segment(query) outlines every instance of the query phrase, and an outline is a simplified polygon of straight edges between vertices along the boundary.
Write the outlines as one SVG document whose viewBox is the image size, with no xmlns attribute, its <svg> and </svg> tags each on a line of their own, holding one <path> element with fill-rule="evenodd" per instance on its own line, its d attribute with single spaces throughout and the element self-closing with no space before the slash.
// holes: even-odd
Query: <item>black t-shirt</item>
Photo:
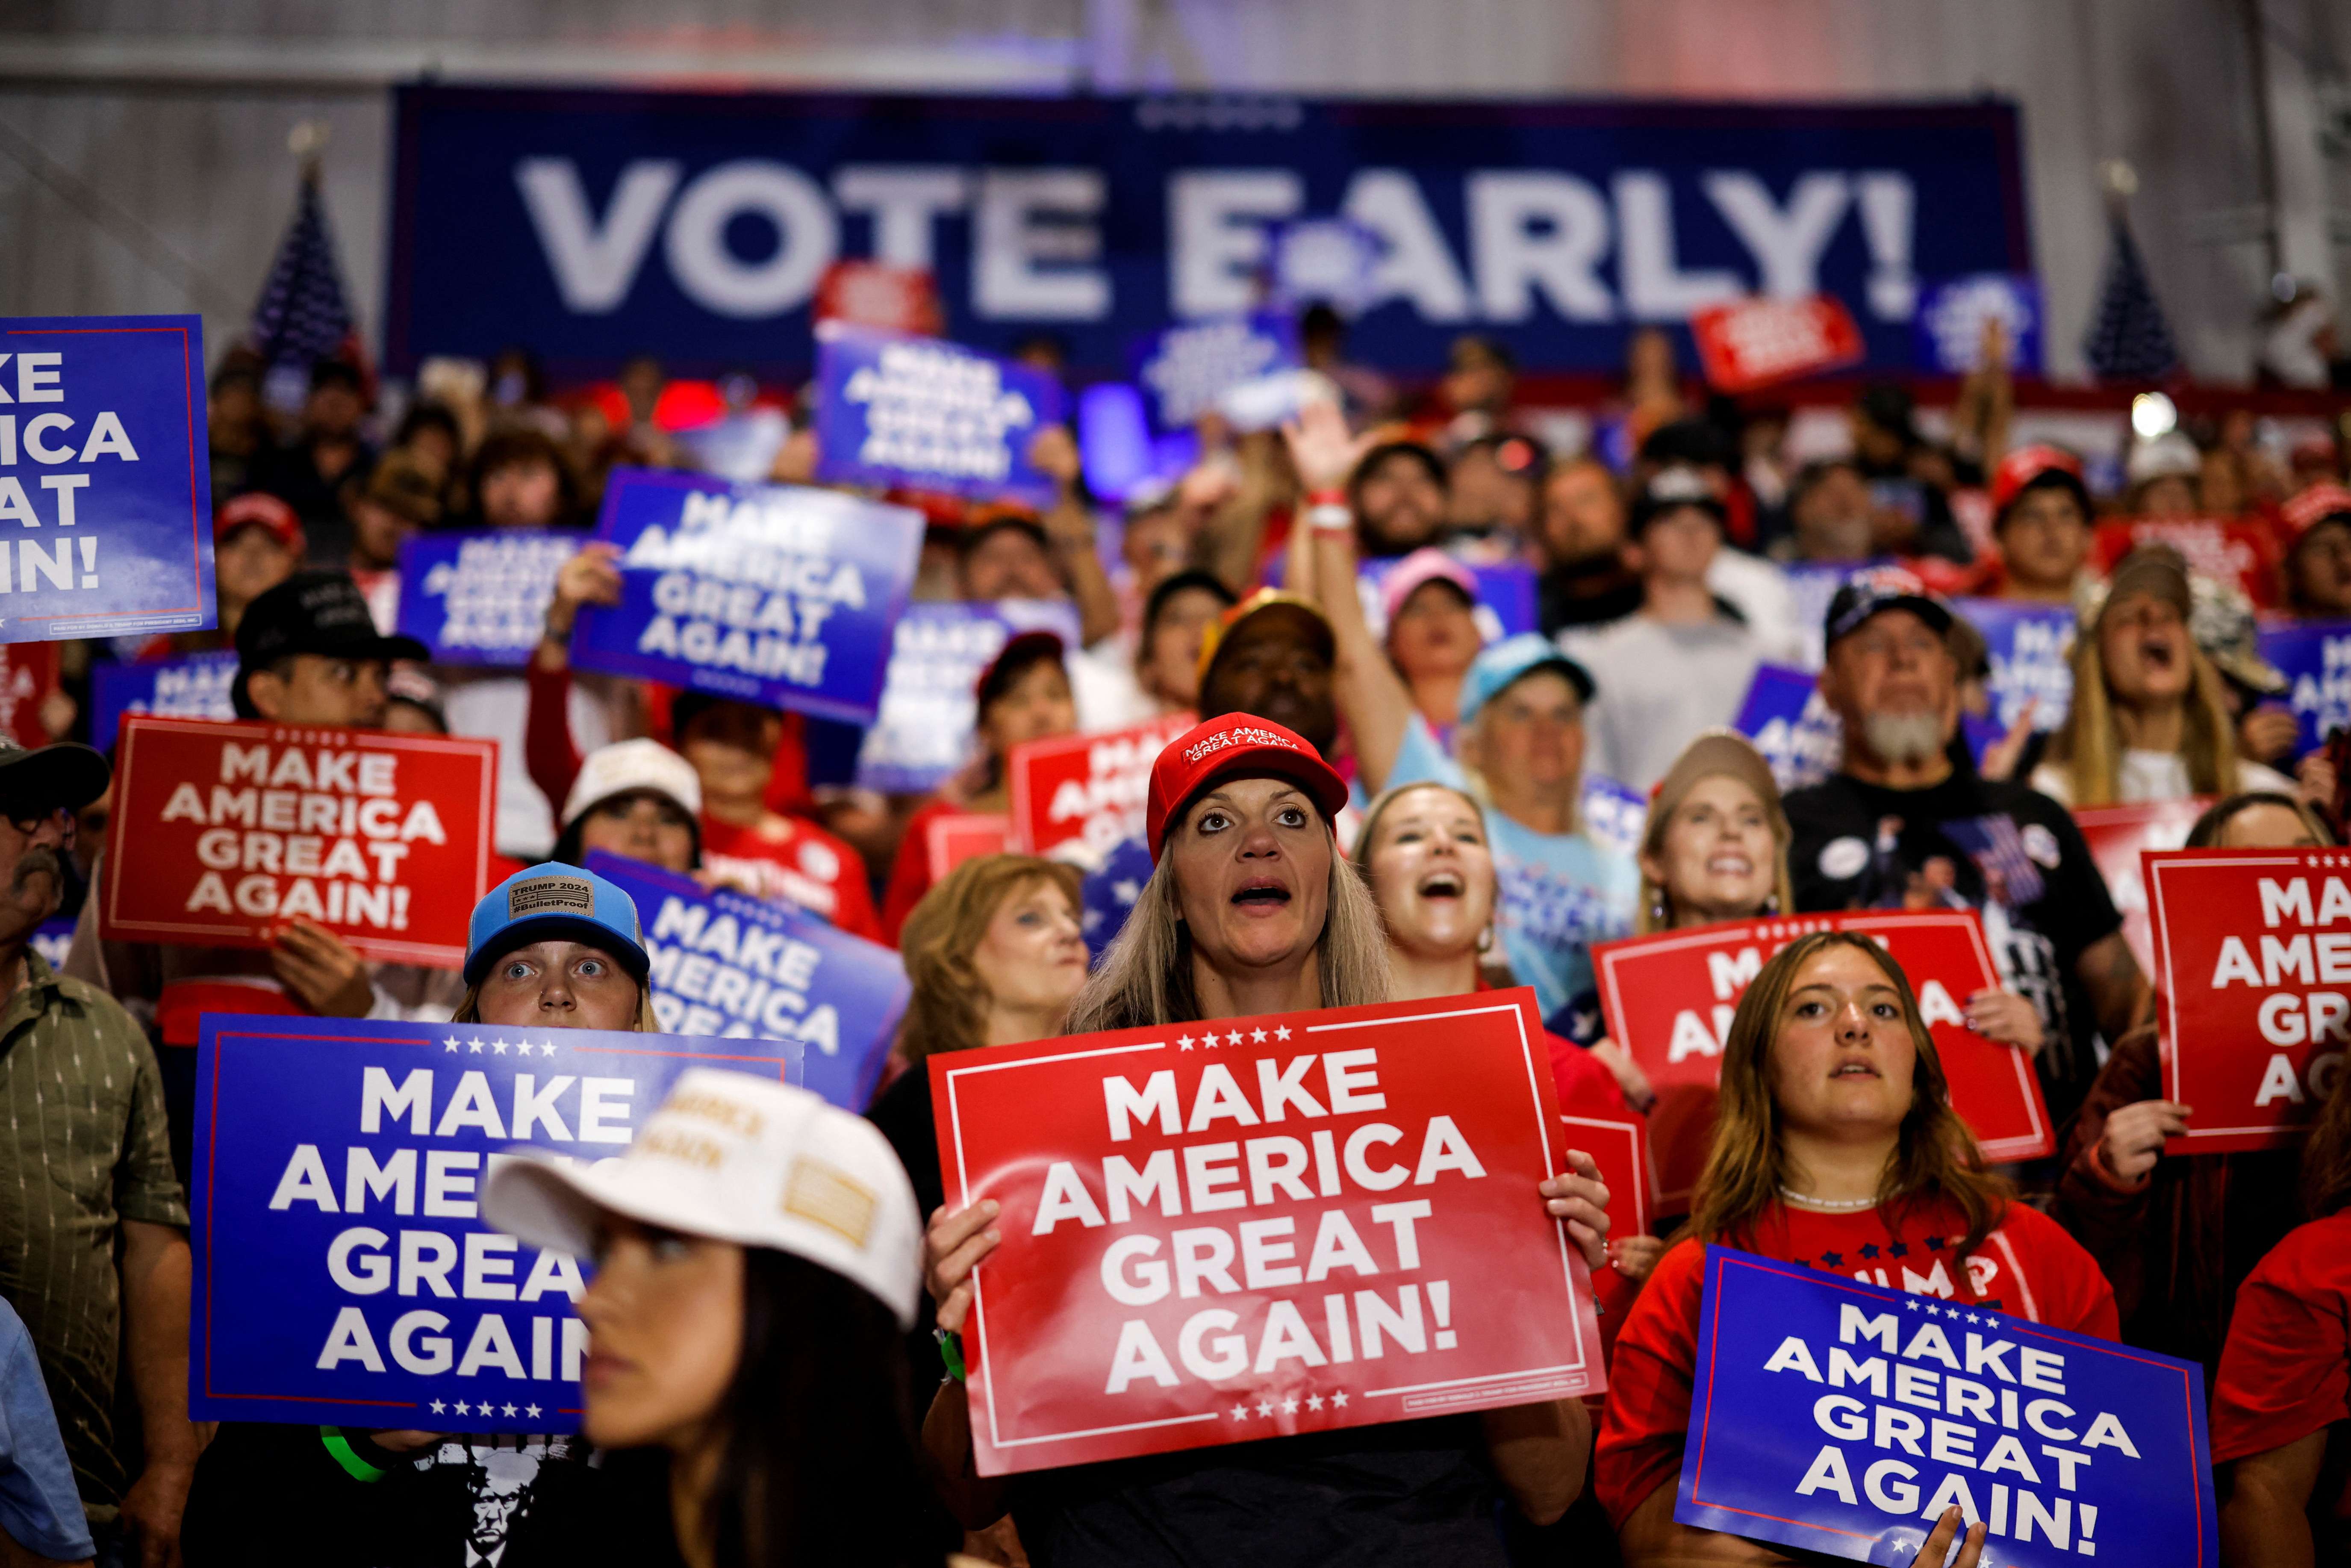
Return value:
<svg viewBox="0 0 2351 1568">
<path fill-rule="evenodd" d="M 1806 912 L 1868 908 L 1979 908 L 2003 980 L 2036 1003 L 2047 1039 L 2036 1062 L 2050 1113 L 2061 1128 L 2076 1111 L 2097 1072 L 2095 1012 L 2076 971 L 2083 950 L 2120 929 L 2121 918 L 2073 820 L 2057 802 L 2018 783 L 1987 780 L 1963 770 L 1926 789 L 1895 789 L 1868 785 L 1843 773 L 1787 795 L 1784 803 L 1792 831 L 1791 871 L 1798 909 Z"/>
<path fill-rule="evenodd" d="M 1024 1546 L 1039 1568 L 1364 1568 L 1380 1563 L 1430 1568 L 1504 1568 L 1501 1489 L 1488 1462 L 1478 1416 L 1457 1416 L 1253 1442 L 1242 1445 L 1037 1472 L 1018 1478 L 1011 1510 Z"/>
</svg>

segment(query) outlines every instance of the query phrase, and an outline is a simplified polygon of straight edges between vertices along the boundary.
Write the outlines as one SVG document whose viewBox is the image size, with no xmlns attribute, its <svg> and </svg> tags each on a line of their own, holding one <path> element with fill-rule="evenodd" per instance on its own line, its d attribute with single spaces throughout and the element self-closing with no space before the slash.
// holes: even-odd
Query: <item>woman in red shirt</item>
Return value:
<svg viewBox="0 0 2351 1568">
<path fill-rule="evenodd" d="M 2086 1252 L 1988 1169 L 1971 1134 L 1950 1108 L 1946 1076 L 1905 976 L 1871 941 L 1834 931 L 1799 937 L 1767 963 L 1741 998 L 1724 1049 L 1716 1135 L 1685 1234 L 1661 1259 L 1618 1336 L 1595 1462 L 1597 1489 L 1631 1568 L 1684 1560 L 1780 1562 L 1777 1552 L 1677 1523 L 1672 1515 L 1689 1412 L 1705 1241 L 1896 1288 L 2002 1311 L 2076 1332 L 2113 1337 L 2117 1321 L 2112 1291 Z"/>
<path fill-rule="evenodd" d="M 2239 1290 L 2213 1388 L 2210 1429 L 2212 1455 L 2222 1493 L 2220 1541 L 2224 1561 L 2246 1568 L 2303 1568 L 2351 1556 L 2351 1094 L 2337 1091 L 2329 1100 L 2303 1155 L 2303 1199 L 2314 1220 L 2291 1231 L 2258 1265 Z"/>
</svg>

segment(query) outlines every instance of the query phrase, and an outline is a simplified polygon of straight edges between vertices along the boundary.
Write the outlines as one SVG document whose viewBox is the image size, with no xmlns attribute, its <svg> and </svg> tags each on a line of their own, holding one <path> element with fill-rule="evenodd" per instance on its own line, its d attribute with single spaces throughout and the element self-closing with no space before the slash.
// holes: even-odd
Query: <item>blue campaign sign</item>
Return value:
<svg viewBox="0 0 2351 1568">
<path fill-rule="evenodd" d="M 230 692 L 239 661 L 235 653 L 225 651 L 197 653 L 169 661 L 95 664 L 91 670 L 91 743 L 103 750 L 116 744 L 121 717 L 127 714 L 149 714 L 163 716 L 224 719 L 235 718 Z"/>
<path fill-rule="evenodd" d="M 705 476 L 622 469 L 610 476 L 596 537 L 622 547 L 622 603 L 582 609 L 570 644 L 575 664 L 862 725 L 874 718 L 893 626 L 907 603 L 925 526 L 919 513 L 833 491 L 790 486 L 735 484 Z"/>
<path fill-rule="evenodd" d="M 2035 701 L 2033 728 L 2045 732 L 2060 727 L 2070 707 L 2072 675 L 2069 659 L 2077 624 L 2074 611 L 2067 605 L 1971 598 L 1954 600 L 1952 606 L 1982 633 L 1989 650 L 1992 709 L 1989 718 L 2003 731 L 2016 722 L 2027 701 Z"/>
<path fill-rule="evenodd" d="M 1055 483 L 1028 461 L 1028 446 L 1042 428 L 1061 422 L 1061 390 L 1051 375 L 944 340 L 904 337 L 828 323 L 820 344 L 816 420 L 819 478 L 826 482 L 907 487 L 985 499 L 1008 497 L 1043 506 L 1054 499 Z"/>
<path fill-rule="evenodd" d="M 2027 274 L 1987 273 L 1938 282 L 1922 291 L 1915 321 L 1917 368 L 1934 373 L 1964 375 L 1978 368 L 1986 324 L 1997 320 L 2007 336 L 2010 367 L 2022 373 L 2037 373 L 2042 366 L 2043 308 L 2038 280 Z"/>
<path fill-rule="evenodd" d="M 1597 775 L 1585 776 L 1578 806 L 1584 832 L 1597 842 L 1630 860 L 1639 854 L 1645 835 L 1650 801 L 1648 796 L 1614 779 Z"/>
<path fill-rule="evenodd" d="M 516 529 L 465 533 L 426 533 L 411 538 L 402 546 L 397 631 L 423 641 L 437 664 L 522 667 L 538 641 L 559 570 L 580 549 L 581 538 L 572 532 Z"/>
<path fill-rule="evenodd" d="M 787 1040 L 801 1047 L 804 1076 L 794 1081 L 844 1109 L 862 1113 L 870 1102 L 912 989 L 896 952 L 845 932 L 802 910 L 724 890 L 705 890 L 692 879 L 620 856 L 591 852 L 586 866 L 628 891 L 638 908 L 651 967 L 656 1017 L 664 1030 L 685 1035 Z"/>
<path fill-rule="evenodd" d="M 1993 1312 L 1864 1283 L 1804 1267 L 1708 1246 L 1690 1418 L 1674 1516 L 1681 1523 L 1872 1563 L 1907 1563 L 1948 1506 L 1988 1526 L 1985 1559 L 2007 1568 L 2050 1568 L 2095 1560 L 2207 1566 L 2217 1563 L 2217 1531 L 2200 1368 L 2193 1364 Z"/>
<path fill-rule="evenodd" d="M 1818 694 L 1815 675 L 1795 668 L 1766 664 L 1759 665 L 1733 727 L 1754 742 L 1783 792 L 1819 782 L 1834 771 L 1843 758 L 1842 723 Z"/>
<path fill-rule="evenodd" d="M 194 1268 L 189 1370 L 191 1417 L 459 1431 L 564 1432 L 578 1427 L 585 1329 L 572 1309 L 583 1287 L 582 1263 L 489 1230 L 478 1220 L 479 1186 L 494 1165 L 522 1143 L 588 1163 L 618 1155 L 684 1069 L 706 1065 L 799 1083 L 798 1043 L 459 1024 L 206 1014 L 201 1027 L 192 1211 Z"/>
<path fill-rule="evenodd" d="M 1629 333 L 1654 324 L 1682 337 L 1692 310 L 1753 293 L 1836 296 L 1857 320 L 1870 371 L 1908 371 L 1923 282 L 2032 270 L 2015 107 L 1994 99 L 1865 104 L 1057 96 L 950 98 L 419 86 L 396 89 L 385 357 L 403 375 L 435 353 L 489 358 L 507 343 L 530 342 L 560 377 L 607 373 L 653 343 L 676 373 L 715 374 L 748 361 L 778 379 L 806 371 L 812 302 L 828 265 L 841 257 L 928 268 L 937 280 L 946 337 L 1004 354 L 1038 331 L 1053 333 L 1088 380 L 1121 372 L 1132 341 L 1165 326 L 1259 309 L 1275 264 L 1296 293 L 1295 225 L 1340 222 L 1368 234 L 1374 260 L 1351 299 L 1343 259 L 1330 281 L 1352 313 L 1350 354 L 1375 367 L 1434 371 L 1460 332 L 1495 334 L 1522 363 L 1598 370 L 1622 365 Z"/>
<path fill-rule="evenodd" d="M 1134 381 L 1149 393 L 1155 426 L 1164 431 L 1188 428 L 1204 414 L 1218 410 L 1219 400 L 1229 391 L 1258 379 L 1298 367 L 1301 361 L 1294 320 L 1286 316 L 1260 313 L 1217 318 L 1169 327 L 1143 342 L 1135 357 Z"/>
<path fill-rule="evenodd" d="M 979 676 L 1012 635 L 1030 630 L 1053 631 L 1071 649 L 1079 646 L 1079 624 L 1074 606 L 1065 601 L 927 601 L 910 604 L 897 624 L 878 711 L 857 758 L 856 783 L 885 793 L 921 794 L 935 789 L 971 758 L 977 714 L 975 688 Z"/>
<path fill-rule="evenodd" d="M 2285 674 L 2291 684 L 2287 696 L 2299 724 L 2295 750 L 2297 756 L 2318 748 L 2333 730 L 2351 724 L 2351 620 L 2266 625 L 2257 633 L 2261 655 Z"/>
<path fill-rule="evenodd" d="M 200 317 L 188 315 L 0 319 L 0 636 L 13 643 L 199 630 L 215 625 L 211 496 L 205 433 L 204 358 Z"/>
<path fill-rule="evenodd" d="M 78 919 L 73 916 L 57 916 L 43 923 L 36 928 L 31 938 L 31 945 L 54 969 L 62 970 L 70 948 Z"/>
</svg>

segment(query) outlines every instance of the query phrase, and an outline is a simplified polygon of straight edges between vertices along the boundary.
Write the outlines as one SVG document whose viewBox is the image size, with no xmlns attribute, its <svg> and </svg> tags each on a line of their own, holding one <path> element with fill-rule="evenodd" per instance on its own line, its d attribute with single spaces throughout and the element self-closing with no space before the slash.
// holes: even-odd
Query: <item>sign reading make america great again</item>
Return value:
<svg viewBox="0 0 2351 1568">
<path fill-rule="evenodd" d="M 2220 1559 L 2200 1368 L 2193 1364 L 1991 1311 L 1867 1284 L 1725 1248 L 1707 1247 L 1689 1422 L 1673 1517 L 1688 1525 L 1868 1563 L 1909 1564 L 1946 1508 L 1987 1526 L 1983 1561 L 2005 1568 L 2070 1568 L 2086 1560 L 2211 1568 Z"/>
<path fill-rule="evenodd" d="M 1002 355 L 1039 330 L 1052 333 L 1088 376 L 1122 374 L 1133 342 L 1168 327 L 1255 310 L 1279 239 L 1337 219 L 1373 243 L 1350 317 L 1349 353 L 1379 367 L 1434 370 L 1461 332 L 1494 334 L 1526 365 L 1598 369 L 1622 364 L 1628 334 L 1653 323 L 1679 335 L 1695 310 L 1746 297 L 1834 296 L 1854 318 L 1871 371 L 1908 371 L 1919 298 L 1938 282 L 2032 268 L 2015 108 L 1994 101 L 1857 105 L 1073 95 L 1057 79 L 1048 98 L 883 97 L 407 87 L 397 90 L 385 353 L 397 372 L 434 353 L 492 357 L 503 344 L 530 342 L 560 375 L 606 374 L 653 343 L 674 370 L 716 373 L 751 360 L 797 376 L 810 362 L 811 308 L 830 264 L 843 257 L 929 269 L 945 311 L 937 335 Z"/>
<path fill-rule="evenodd" d="M 129 716 L 122 721 L 99 905 L 101 935 L 110 940 L 263 948 L 296 915 L 329 928 L 370 959 L 459 967 L 471 909 L 488 887 L 497 745 L 490 740 Z"/>
<path fill-rule="evenodd" d="M 1457 998 L 1171 1025 L 938 1054 L 928 1061 L 949 1207 L 998 1200 L 1003 1244 L 978 1268 L 965 1335 L 977 1470 L 993 1475 L 1574 1396 L 1605 1386 L 1589 1279 L 1580 1249 L 1541 1207 L 1537 1183 L 1564 1167 L 1567 1146 L 1531 990 L 1520 988 Z"/>
<path fill-rule="evenodd" d="M 878 706 L 895 624 L 907 603 L 925 528 L 920 513 L 831 491 L 789 486 L 735 484 L 701 476 L 622 469 L 610 476 L 596 538 L 621 546 L 622 601 L 615 608 L 584 607 L 574 630 L 570 655 L 579 667 L 667 682 L 695 690 L 855 724 L 871 724 Z"/>
<path fill-rule="evenodd" d="M 470 1432 L 565 1432 L 578 1427 L 586 1329 L 573 1309 L 584 1288 L 584 1261 L 487 1229 L 477 1216 L 482 1182 L 520 1144 L 585 1163 L 616 1156 L 687 1067 L 718 1067 L 799 1083 L 799 1044 L 580 1030 L 520 1030 L 470 1024 L 205 1015 L 200 1033 L 191 1241 L 195 1254 L 189 1366 L 192 1417 Z"/>
</svg>

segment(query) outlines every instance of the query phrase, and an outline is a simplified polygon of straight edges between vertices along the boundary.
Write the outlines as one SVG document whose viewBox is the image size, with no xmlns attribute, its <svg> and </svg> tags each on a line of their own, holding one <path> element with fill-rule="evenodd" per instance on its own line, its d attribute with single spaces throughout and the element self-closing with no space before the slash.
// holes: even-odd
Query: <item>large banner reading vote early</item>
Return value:
<svg viewBox="0 0 2351 1568">
<path fill-rule="evenodd" d="M 872 722 L 895 626 L 910 591 L 925 525 L 919 513 L 828 490 L 778 485 L 737 485 L 703 476 L 622 469 L 610 476 L 596 537 L 622 547 L 622 602 L 615 608 L 585 607 L 575 627 L 570 653 L 580 667 L 650 679 L 852 724 Z"/>
<path fill-rule="evenodd" d="M 215 624 L 211 493 L 205 434 L 204 356 L 200 317 L 184 315 L 0 319 L 0 640 L 25 643 L 204 629 Z"/>
<path fill-rule="evenodd" d="M 101 935 L 111 940 L 261 948 L 297 915 L 331 930 L 368 958 L 457 968 L 463 962 L 467 918 L 488 886 L 497 753 L 496 741 L 369 731 L 321 730 L 132 716 L 122 721 L 101 895 Z"/>
<path fill-rule="evenodd" d="M 2351 1045 L 2351 853 L 2334 850 L 2182 850 L 2147 852 L 2143 857 L 2151 915 L 2166 1097 L 2194 1108 L 2188 1132 L 2166 1144 L 2168 1153 L 2210 1153 L 2298 1146 L 2340 1081 L 2346 1048 Z"/>
<path fill-rule="evenodd" d="M 620 1155 L 680 1072 L 693 1066 L 719 1067 L 798 1083 L 799 1044 L 590 1030 L 520 1030 L 459 1024 L 206 1015 L 201 1028 L 192 1207 L 194 1266 L 190 1354 L 192 1417 L 470 1432 L 565 1432 L 578 1428 L 586 1329 L 572 1309 L 585 1287 L 580 1260 L 528 1247 L 480 1223 L 478 1196 L 490 1170 L 521 1143 L 588 1163 Z"/>
<path fill-rule="evenodd" d="M 1673 1517 L 1688 1525 L 1868 1563 L 1909 1564 L 1948 1507 L 1987 1527 L 1983 1561 L 2005 1568 L 2074 1568 L 2084 1562 L 2164 1563 L 2169 1568 L 2213 1568 L 2220 1559 L 2200 1368 L 2193 1364 L 1975 1306 L 1966 1307 L 1720 1247 L 1708 1246 L 1689 1424 Z"/>
<path fill-rule="evenodd" d="M 1880 944 L 1899 965 L 1914 988 L 1950 1084 L 1953 1103 L 1992 1161 L 2035 1158 L 2054 1152 L 2053 1130 L 2029 1053 L 1980 1037 L 1967 1027 L 1964 1009 L 1970 994 L 2000 982 L 1977 913 L 1965 911 L 1861 912 L 1723 924 L 1614 941 L 1593 948 L 1601 1001 L 1610 1035 L 1639 1063 L 1658 1094 L 1649 1116 L 1649 1138 L 1657 1195 L 1665 1213 L 1685 1212 L 1711 1141 L 1721 1055 L 1740 997 L 1770 956 L 1800 936 L 1823 930 L 1857 931 Z"/>
<path fill-rule="evenodd" d="M 977 1270 L 966 1337 L 977 1466 L 993 1475 L 1571 1396 L 1604 1386 L 1590 1284 L 1580 1250 L 1543 1209 L 1536 1184 L 1564 1166 L 1565 1140 L 1530 989 L 1463 998 L 1133 1030 L 935 1055 L 928 1061 L 949 1207 L 998 1200 L 1003 1244 Z"/>
</svg>

